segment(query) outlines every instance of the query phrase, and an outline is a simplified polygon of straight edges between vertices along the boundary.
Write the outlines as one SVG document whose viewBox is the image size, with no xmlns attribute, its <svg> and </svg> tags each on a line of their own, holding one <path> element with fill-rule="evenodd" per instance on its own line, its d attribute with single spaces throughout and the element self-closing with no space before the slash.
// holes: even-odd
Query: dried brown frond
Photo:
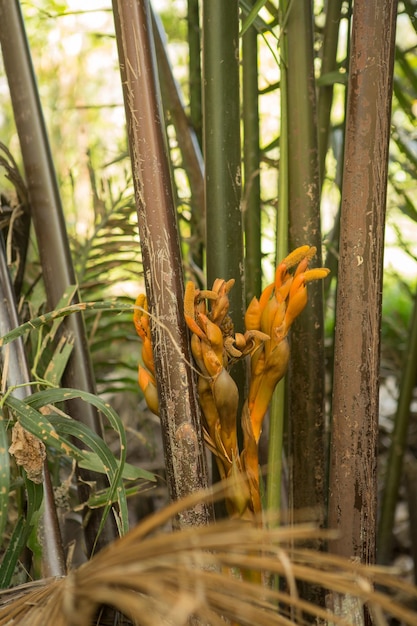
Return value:
<svg viewBox="0 0 417 626">
<path fill-rule="evenodd" d="M 343 619 L 337 607 L 337 600 L 353 599 L 360 612 L 366 604 L 377 624 L 385 624 L 385 616 L 393 616 L 408 625 L 417 624 L 417 613 L 394 600 L 392 591 L 417 602 L 417 589 L 399 580 L 391 570 L 366 566 L 306 548 L 306 542 L 317 537 L 328 538 L 329 534 L 309 526 L 270 528 L 239 520 L 230 520 L 171 533 L 156 531 L 185 507 L 190 507 L 202 499 L 201 494 L 194 494 L 181 503 L 176 503 L 150 517 L 121 539 L 104 549 L 91 560 L 62 579 L 41 582 L 0 593 L 0 626 L 88 626 L 95 624 L 100 607 L 107 605 L 114 608 L 138 626 L 187 625 L 192 615 L 198 624 L 217 626 L 224 625 L 229 620 L 232 624 L 265 626 L 303 624 L 312 616 L 326 623 L 353 625 L 353 615 Z M 337 614 L 298 598 L 297 581 L 321 585 L 330 597 Z M 243 579 L 239 572 L 262 572 L 263 585 Z M 265 581 L 275 573 L 283 583 L 280 591 L 269 588 Z M 374 588 L 388 589 L 384 593 Z M 203 500 L 211 496 L 204 494 Z"/>
</svg>

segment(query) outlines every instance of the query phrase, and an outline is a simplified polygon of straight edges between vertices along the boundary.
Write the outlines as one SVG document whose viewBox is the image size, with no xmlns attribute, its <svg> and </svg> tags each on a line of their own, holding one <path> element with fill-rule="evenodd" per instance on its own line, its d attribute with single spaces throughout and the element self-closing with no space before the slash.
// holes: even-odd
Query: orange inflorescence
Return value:
<svg viewBox="0 0 417 626">
<path fill-rule="evenodd" d="M 235 333 L 229 314 L 229 293 L 235 280 L 216 279 L 211 290 L 199 290 L 192 281 L 187 283 L 184 300 L 184 317 L 191 334 L 191 349 L 199 374 L 197 383 L 200 403 L 204 418 L 205 442 L 215 455 L 221 478 L 232 478 L 227 503 L 230 514 L 244 517 L 260 511 L 258 464 L 258 447 L 263 421 L 276 385 L 286 372 L 290 355 L 290 350 L 287 335 L 294 320 L 307 305 L 307 283 L 324 278 L 330 273 L 326 268 L 308 269 L 308 264 L 317 251 L 314 247 L 302 246 L 290 253 L 277 267 L 274 282 L 265 288 L 259 299 L 253 298 L 245 314 L 245 334 Z M 145 296 L 139 296 L 136 304 L 142 308 L 135 311 L 134 320 L 136 329 L 143 342 L 142 358 L 147 370 L 139 367 L 139 382 L 150 409 L 157 414 L 158 408 L 149 321 Z M 243 405 L 241 420 L 243 435 L 243 450 L 239 451 L 237 439 L 237 427 L 239 396 L 237 387 L 229 372 L 233 363 L 243 357 L 250 357 L 250 384 L 248 397 Z M 244 476 L 246 481 L 232 479 Z"/>
<path fill-rule="evenodd" d="M 138 383 L 144 395 L 147 405 L 153 413 L 158 414 L 159 411 L 157 390 L 156 386 L 151 334 L 148 311 L 147 299 L 144 294 L 140 294 L 137 298 L 135 304 L 136 308 L 134 312 L 133 319 L 137 333 L 142 341 L 142 360 L 145 368 L 139 365 L 138 372 Z"/>
</svg>

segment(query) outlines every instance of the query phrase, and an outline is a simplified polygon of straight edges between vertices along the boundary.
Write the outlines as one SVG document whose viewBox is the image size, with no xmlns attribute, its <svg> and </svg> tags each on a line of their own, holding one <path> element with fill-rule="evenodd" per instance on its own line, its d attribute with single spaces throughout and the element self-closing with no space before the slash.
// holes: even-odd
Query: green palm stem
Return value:
<svg viewBox="0 0 417 626">
<path fill-rule="evenodd" d="M 289 430 L 291 485 L 290 501 L 293 511 L 302 511 L 312 520 L 323 524 L 325 489 L 324 415 L 324 333 L 322 284 L 309 285 L 309 302 L 307 308 L 295 322 L 291 334 L 291 356 L 288 376 Z M 318 255 L 313 262 L 322 265 L 321 254 L 320 194 L 314 68 L 312 5 L 310 1 L 289 2 L 286 25 L 288 52 L 288 117 L 289 245 L 290 250 L 305 244 L 316 246 Z"/>
<path fill-rule="evenodd" d="M 42 546 L 42 567 L 44 576 L 63 576 L 66 572 L 65 558 L 51 480 L 47 461 L 45 460 L 43 470 L 43 489 L 44 501 L 41 525 L 40 539 Z M 14 396 L 22 400 L 28 397 L 31 392 L 29 384 L 30 378 L 23 341 L 21 336 L 2 350 L 3 367 L 6 362 L 6 350 L 8 350 L 6 375 L 8 389 L 17 386 L 12 392 Z M 2 336 L 19 326 L 20 321 L 18 317 L 13 286 L 7 265 L 4 241 L 1 234 L 0 239 L 0 335 Z M 1 492 L 1 498 L 9 498 L 9 492 Z M 4 523 L 8 517 L 2 516 Z M 0 425 L 3 430 L 4 421 Z"/>
<path fill-rule="evenodd" d="M 329 526 L 339 531 L 340 536 L 329 544 L 334 554 L 360 559 L 363 563 L 372 563 L 375 558 L 377 483 L 376 473 L 378 425 L 380 326 L 384 235 L 391 111 L 392 85 L 397 2 L 386 3 L 380 0 L 357 0 L 354 5 L 349 76 L 341 220 L 340 251 L 337 296 L 334 375 L 329 492 Z"/>
<path fill-rule="evenodd" d="M 240 203 L 241 195 L 241 171 L 240 130 L 238 0 L 212 0 L 203 3 L 203 137 L 205 167 L 206 245 L 206 263 L 207 283 L 210 288 L 216 278 L 235 279 L 235 285 L 229 294 L 230 314 L 236 331 L 242 332 L 244 323 L 243 254 L 243 229 Z M 239 415 L 243 404 L 246 379 L 243 364 L 239 363 L 231 373 L 238 387 L 240 400 Z M 212 462 L 213 481 L 217 482 L 220 478 L 216 463 Z M 220 503 L 216 507 L 216 514 L 223 517 L 225 513 Z M 237 424 L 238 440 L 242 438 Z"/>
<path fill-rule="evenodd" d="M 150 312 L 155 366 L 168 486 L 171 499 L 176 500 L 207 486 L 208 480 L 201 424 L 191 363 L 190 350 L 183 312 L 183 283 L 181 254 L 165 137 L 161 99 L 159 94 L 149 1 L 113 0 L 113 7 L 121 75 L 123 88 L 140 237 L 146 289 Z M 181 513 L 177 521 L 180 527 L 207 524 L 211 518 L 210 505 L 200 505 Z"/>
<path fill-rule="evenodd" d="M 324 344 L 323 287 L 319 284 L 309 285 L 309 302 L 303 313 L 296 319 L 291 332 L 291 355 L 287 378 L 288 410 L 289 513 L 292 521 L 313 521 L 321 526 L 324 522 L 325 510 L 325 467 L 324 434 L 325 428 L 324 405 Z M 289 250 L 307 244 L 317 247 L 317 257 L 313 261 L 321 266 L 320 190 L 316 106 L 316 89 L 314 73 L 313 28 L 312 3 L 308 0 L 289 3 L 286 15 L 286 29 L 288 58 L 287 62 L 288 164 Z M 320 588 L 313 585 L 301 585 L 300 592 L 305 599 L 321 605 L 324 599 Z M 319 549 L 322 543 L 313 541 L 312 547 Z"/>
<path fill-rule="evenodd" d="M 243 331 L 244 304 L 243 289 L 243 242 L 241 209 L 240 205 L 241 183 L 239 71 L 238 0 L 212 0 L 203 3 L 203 118 L 205 173 L 206 229 L 207 243 L 207 279 L 209 288 L 217 277 L 226 279 L 235 278 L 236 283 L 230 294 L 230 311 L 236 330 Z"/>
<path fill-rule="evenodd" d="M 76 283 L 59 191 L 29 48 L 20 7 L 18 0 L 0 0 L 0 38 L 3 57 L 21 149 L 32 216 L 36 234 L 49 307 L 53 309 L 67 287 Z M 84 323 L 82 315 L 73 315 L 66 323 L 66 329 L 76 337 L 73 351 L 63 377 L 64 386 L 95 392 L 95 384 Z M 95 544 L 101 518 L 101 511 L 90 511 L 85 531 L 88 550 L 104 546 L 116 536 L 115 526 L 109 518 L 98 542 Z M 94 407 L 78 400 L 71 400 L 68 409 L 73 418 L 82 422 L 98 433 L 102 434 L 100 416 Z M 80 469 L 79 474 L 83 479 L 78 485 L 81 501 L 87 501 L 90 491 L 88 484 L 95 484 L 97 489 L 105 489 L 108 483 L 103 475 Z"/>
<path fill-rule="evenodd" d="M 324 265 L 330 270 L 328 277 L 323 281 L 324 285 L 324 299 L 326 303 L 330 292 L 331 282 L 338 276 L 338 256 L 340 228 L 340 204 L 338 210 L 331 233 L 327 237 L 328 241 L 327 246 L 327 251 Z M 344 157 L 345 137 L 345 125 L 343 125 L 342 132 L 342 138 L 338 145 L 334 142 L 337 147 L 334 151 L 334 156 L 337 163 L 337 167 L 335 179 L 335 183 L 341 192 L 343 185 Z M 345 28 L 347 35 L 345 58 L 343 62 L 346 77 L 348 73 L 348 61 L 350 57 L 351 26 L 352 16 L 352 0 L 348 0 L 348 4 L 346 14 L 347 27 Z M 344 91 L 344 120 L 346 120 L 347 98 L 347 85 Z M 320 103 L 320 91 L 318 107 L 322 106 Z M 325 161 L 323 160 L 323 167 L 325 170 Z M 321 177 L 321 185 L 323 185 L 323 177 Z M 320 158 L 322 158 L 322 152 L 320 152 Z M 324 115 L 319 112 L 319 116 Z"/>
<path fill-rule="evenodd" d="M 202 102 L 202 83 L 201 50 L 200 7 L 199 0 L 188 0 L 187 7 L 187 32 L 189 52 L 189 109 L 191 126 L 194 132 L 201 152 L 203 148 L 203 125 Z M 191 237 L 193 244 L 193 260 L 197 267 L 203 269 L 204 267 L 204 252 L 206 244 L 205 231 L 205 212 L 204 201 L 200 205 L 199 199 L 192 199 Z M 204 181 L 203 183 L 203 197 L 204 195 Z"/>
<path fill-rule="evenodd" d="M 380 513 L 377 538 L 377 557 L 378 563 L 386 565 L 390 563 L 392 555 L 392 546 L 394 519 L 400 484 L 403 476 L 403 462 L 407 444 L 410 410 L 410 405 L 417 376 L 417 296 L 415 296 L 414 305 L 411 321 L 403 370 L 402 370 L 400 390 L 395 420 L 385 474 L 385 478 Z"/>
<path fill-rule="evenodd" d="M 200 11 L 199 0 L 188 0 L 187 5 L 187 33 L 189 52 L 189 92 L 190 114 L 190 120 L 201 149 L 203 145 L 202 85 L 201 79 L 202 75 L 201 64 L 201 44 Z"/>
<path fill-rule="evenodd" d="M 243 147 L 244 185 L 242 206 L 244 221 L 245 251 L 245 281 L 246 301 L 247 305 L 254 296 L 259 297 L 262 290 L 262 280 L 261 223 L 260 180 L 259 116 L 258 95 L 258 52 L 257 31 L 252 24 L 242 37 L 242 88 L 243 110 L 243 132 L 244 142 Z"/>
<path fill-rule="evenodd" d="M 319 157 L 320 178 L 320 182 L 322 186 L 325 175 L 325 163 L 328 147 L 330 124 L 330 117 L 333 100 L 334 81 L 336 80 L 337 62 L 337 50 L 339 39 L 339 32 L 342 4 L 342 0 L 335 0 L 332 2 L 328 2 L 326 6 L 326 18 L 323 35 L 321 74 L 320 79 L 322 82 L 319 86 L 317 108 Z M 334 78 L 330 78 L 333 73 Z"/>
<path fill-rule="evenodd" d="M 191 224 L 190 249 L 191 259 L 194 265 L 202 271 L 203 265 L 202 253 L 204 248 L 205 238 L 204 191 L 204 164 L 199 140 L 186 114 L 185 106 L 180 88 L 173 74 L 164 39 L 163 27 L 159 18 L 152 12 L 154 38 L 163 106 L 165 110 L 169 111 L 175 129 L 177 141 L 182 155 L 183 165 L 189 181 L 191 196 Z"/>
<path fill-rule="evenodd" d="M 280 2 L 279 14 L 280 32 L 279 54 L 280 62 L 280 136 L 279 140 L 280 154 L 278 186 L 278 203 L 276 247 L 277 251 L 276 264 L 288 254 L 288 114 L 287 105 L 288 101 L 287 86 L 287 44 L 285 30 L 283 26 L 288 3 Z M 285 380 L 280 380 L 274 392 L 270 409 L 269 428 L 268 458 L 267 499 L 267 510 L 279 512 L 281 507 L 282 468 L 284 441 L 285 397 Z"/>
<path fill-rule="evenodd" d="M 329 275 L 323 280 L 325 309 L 332 315 L 333 321 L 333 328 L 331 336 L 326 365 L 326 370 L 330 375 L 329 383 L 330 389 L 333 389 L 334 357 L 334 337 L 336 322 L 336 293 L 331 288 L 336 282 L 338 274 L 339 244 L 340 232 L 341 200 L 339 202 L 338 207 L 330 233 L 326 235 L 326 252 L 324 266 L 330 270 Z M 334 137 L 333 146 L 333 152 L 337 165 L 334 183 L 341 192 L 343 187 L 344 155 L 345 141 L 345 124 L 343 124 L 340 131 L 340 140 L 336 142 L 336 137 Z M 352 13 L 352 0 L 349 0 L 346 19 L 347 23 L 346 31 L 347 37 L 345 52 L 345 56 L 343 63 L 347 76 L 348 70 L 348 60 L 350 56 L 351 23 Z M 343 92 L 344 116 L 344 120 L 346 120 L 347 101 L 347 84 Z M 327 432 L 325 448 L 329 459 L 330 449 L 330 432 Z M 331 397 L 328 413 L 330 416 L 332 412 L 331 402 Z M 329 471 L 329 461 L 327 460 L 326 464 L 327 472 Z M 320 91 L 319 93 L 319 107 L 320 105 Z M 323 187 L 323 177 L 321 183 Z"/>
</svg>

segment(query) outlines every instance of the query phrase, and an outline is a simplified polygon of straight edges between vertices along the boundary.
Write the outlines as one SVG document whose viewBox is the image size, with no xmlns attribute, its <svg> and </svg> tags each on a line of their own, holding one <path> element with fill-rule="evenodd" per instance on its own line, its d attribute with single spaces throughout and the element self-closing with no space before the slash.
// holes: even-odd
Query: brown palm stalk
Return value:
<svg viewBox="0 0 417 626">
<path fill-rule="evenodd" d="M 157 80 L 150 8 L 148 0 L 141 2 L 130 0 L 113 0 L 113 6 L 127 123 L 146 290 L 153 336 L 153 353 L 169 492 L 172 499 L 180 498 L 207 485 L 207 472 L 198 407 L 193 378 L 189 365 L 190 355 L 185 323 L 182 313 L 183 289 L 181 252 L 162 120 L 162 109 Z M 205 524 L 210 518 L 210 509 L 204 506 L 189 512 L 181 512 L 180 525 Z"/>
</svg>

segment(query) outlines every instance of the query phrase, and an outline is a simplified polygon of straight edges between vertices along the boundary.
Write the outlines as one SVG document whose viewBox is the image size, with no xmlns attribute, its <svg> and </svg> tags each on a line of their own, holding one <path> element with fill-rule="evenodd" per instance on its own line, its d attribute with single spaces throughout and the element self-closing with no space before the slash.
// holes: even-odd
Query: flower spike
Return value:
<svg viewBox="0 0 417 626">
<path fill-rule="evenodd" d="M 325 268 L 307 269 L 316 252 L 316 248 L 304 245 L 289 253 L 277 266 L 274 281 L 265 288 L 259 298 L 254 297 L 247 308 L 245 315 L 245 333 L 235 333 L 229 313 L 229 293 L 235 281 L 216 278 L 211 290 L 200 290 L 191 280 L 186 284 L 184 300 L 184 319 L 191 333 L 191 349 L 198 375 L 197 386 L 199 401 L 203 416 L 204 437 L 209 450 L 213 453 L 222 479 L 231 478 L 231 484 L 226 499 L 227 510 L 231 516 L 249 518 L 261 511 L 258 448 L 263 422 L 276 385 L 286 372 L 290 356 L 288 333 L 296 317 L 304 310 L 308 300 L 307 283 L 325 278 L 330 271 Z M 138 334 L 142 340 L 142 359 L 145 367 L 140 366 L 138 380 L 149 408 L 158 414 L 158 399 L 155 378 L 150 327 L 146 298 L 143 294 L 135 301 L 139 308 L 134 312 L 134 323 Z M 243 449 L 239 450 L 237 432 L 239 393 L 236 384 L 230 374 L 231 367 L 237 360 L 246 358 L 250 361 L 250 382 L 248 396 L 244 401 L 240 418 L 243 435 Z"/>
</svg>

